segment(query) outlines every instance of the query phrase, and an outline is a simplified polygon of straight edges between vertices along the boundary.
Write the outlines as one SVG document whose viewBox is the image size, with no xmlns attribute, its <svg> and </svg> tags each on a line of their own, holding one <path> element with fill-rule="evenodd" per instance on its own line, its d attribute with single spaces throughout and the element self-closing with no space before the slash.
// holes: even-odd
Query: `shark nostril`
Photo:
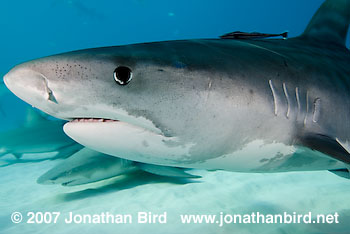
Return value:
<svg viewBox="0 0 350 234">
<path fill-rule="evenodd" d="M 6 86 L 19 97 L 26 101 L 35 100 L 40 100 L 44 99 L 52 103 L 58 104 L 57 99 L 53 91 L 50 87 L 48 79 L 42 73 L 35 70 L 25 64 L 24 65 L 20 65 L 16 67 L 6 74 L 3 79 Z"/>
<path fill-rule="evenodd" d="M 54 95 L 53 91 L 49 88 L 48 81 L 46 77 L 42 75 L 43 78 L 45 83 L 45 90 L 47 94 L 47 100 L 55 103 L 58 104 L 58 103 L 55 96 Z"/>
<path fill-rule="evenodd" d="M 48 96 L 48 100 L 54 102 L 54 103 L 58 104 L 58 103 L 51 89 L 47 88 Z"/>
</svg>

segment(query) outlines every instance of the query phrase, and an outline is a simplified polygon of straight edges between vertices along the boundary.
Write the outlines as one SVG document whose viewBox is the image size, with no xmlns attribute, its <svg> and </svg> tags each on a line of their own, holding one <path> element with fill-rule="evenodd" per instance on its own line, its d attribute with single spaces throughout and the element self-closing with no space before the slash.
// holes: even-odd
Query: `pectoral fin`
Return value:
<svg viewBox="0 0 350 234">
<path fill-rule="evenodd" d="M 179 168 L 175 167 L 171 167 L 163 166 L 148 164 L 138 163 L 137 166 L 140 169 L 149 173 L 158 175 L 163 176 L 171 177 L 184 178 L 202 178 L 199 176 L 193 175 L 188 173 L 184 171 L 184 169 Z"/>
<path fill-rule="evenodd" d="M 348 141 L 344 141 L 344 142 L 337 138 L 336 137 L 336 141 L 350 154 L 350 142 Z"/>
<path fill-rule="evenodd" d="M 310 134 L 305 134 L 301 137 L 299 139 L 301 144 L 313 150 L 315 150 L 325 154 L 331 157 L 347 164 L 350 164 L 350 154 L 349 149 L 350 148 L 346 147 L 346 143 L 341 143 L 337 138 L 333 138 L 329 136 L 321 134 L 313 133 L 308 133 Z"/>
</svg>

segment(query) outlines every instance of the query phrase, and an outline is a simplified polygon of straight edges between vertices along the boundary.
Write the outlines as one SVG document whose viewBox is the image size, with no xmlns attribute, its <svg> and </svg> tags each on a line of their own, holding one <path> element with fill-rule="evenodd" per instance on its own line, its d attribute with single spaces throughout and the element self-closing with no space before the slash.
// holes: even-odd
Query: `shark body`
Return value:
<svg viewBox="0 0 350 234">
<path fill-rule="evenodd" d="M 70 120 L 64 127 L 65 132 L 77 142 L 100 152 L 139 162 L 168 166 L 225 170 L 247 172 L 270 172 L 316 170 L 331 170 L 342 173 L 348 170 L 350 162 L 350 54 L 344 43 L 350 20 L 350 0 L 327 0 L 317 12 L 301 36 L 288 39 L 231 39 L 204 39 L 160 42 L 90 49 L 66 53 L 35 60 L 16 66 L 3 78 L 7 87 L 20 98 L 45 112 L 58 118 Z"/>
</svg>

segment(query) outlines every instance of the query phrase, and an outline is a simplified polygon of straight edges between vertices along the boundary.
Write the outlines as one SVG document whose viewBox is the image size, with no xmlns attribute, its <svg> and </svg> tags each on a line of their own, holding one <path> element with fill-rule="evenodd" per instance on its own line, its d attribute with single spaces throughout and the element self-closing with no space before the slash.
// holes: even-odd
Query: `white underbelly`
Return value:
<svg viewBox="0 0 350 234">
<path fill-rule="evenodd" d="M 271 142 L 267 143 L 262 140 L 255 140 L 241 147 L 242 148 L 230 153 L 209 158 L 201 158 L 200 154 L 195 156 L 191 155 L 191 148 L 198 145 L 190 142 L 186 144 L 176 144 L 176 138 L 171 138 L 122 122 L 94 123 L 69 123 L 65 125 L 65 130 L 69 136 L 81 144 L 95 150 L 111 155 L 129 160 L 159 165 L 192 168 L 216 170 L 217 169 L 242 172 L 269 172 L 292 171 L 323 170 L 343 168 L 344 164 L 321 153 L 304 147 L 289 145 L 277 142 Z M 203 146 L 204 149 L 207 145 Z"/>
</svg>

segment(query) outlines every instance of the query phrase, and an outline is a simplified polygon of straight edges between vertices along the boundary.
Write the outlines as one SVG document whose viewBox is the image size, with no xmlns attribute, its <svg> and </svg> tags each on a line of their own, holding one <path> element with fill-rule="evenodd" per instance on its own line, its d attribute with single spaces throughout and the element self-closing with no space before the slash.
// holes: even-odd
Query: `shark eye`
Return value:
<svg viewBox="0 0 350 234">
<path fill-rule="evenodd" d="M 114 71 L 114 78 L 116 82 L 120 85 L 125 85 L 129 83 L 131 81 L 132 77 L 132 72 L 130 68 L 123 66 L 118 66 Z"/>
</svg>

